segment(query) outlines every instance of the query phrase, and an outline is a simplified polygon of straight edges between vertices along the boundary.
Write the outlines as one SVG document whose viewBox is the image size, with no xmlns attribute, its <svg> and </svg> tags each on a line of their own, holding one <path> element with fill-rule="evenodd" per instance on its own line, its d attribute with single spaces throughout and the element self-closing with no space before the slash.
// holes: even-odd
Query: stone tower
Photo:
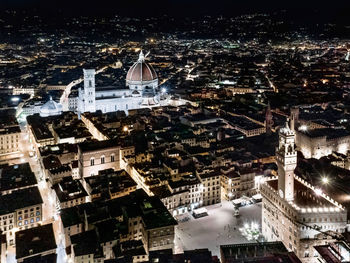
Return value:
<svg viewBox="0 0 350 263">
<path fill-rule="evenodd" d="M 297 107 L 292 107 L 290 110 L 290 124 L 291 130 L 295 131 L 298 126 L 299 122 L 299 108 Z"/>
<path fill-rule="evenodd" d="M 295 149 L 295 132 L 289 128 L 288 122 L 287 120 L 285 127 L 280 129 L 279 134 L 279 145 L 276 149 L 276 155 L 278 170 L 278 187 L 279 195 L 283 198 L 287 200 L 294 200 L 294 171 L 296 167 L 297 163 L 297 153 Z"/>
<path fill-rule="evenodd" d="M 95 92 L 95 69 L 84 69 L 84 94 L 83 98 L 84 102 L 84 112 L 94 112 L 96 111 Z"/>
</svg>

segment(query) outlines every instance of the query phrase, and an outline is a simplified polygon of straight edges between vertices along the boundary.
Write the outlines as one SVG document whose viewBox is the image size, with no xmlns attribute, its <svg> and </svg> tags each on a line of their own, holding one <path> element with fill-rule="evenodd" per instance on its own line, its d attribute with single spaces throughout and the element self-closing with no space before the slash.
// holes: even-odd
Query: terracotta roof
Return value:
<svg viewBox="0 0 350 263">
<path fill-rule="evenodd" d="M 140 55 L 138 61 L 132 65 L 128 72 L 126 77 L 126 81 L 150 81 L 154 80 L 158 78 L 156 73 L 152 66 L 146 62 L 145 63 L 145 58 L 141 50 Z"/>
<path fill-rule="evenodd" d="M 151 81 L 157 79 L 157 75 L 152 66 L 145 62 L 136 62 L 129 70 L 127 74 L 126 80 L 129 81 Z"/>
</svg>

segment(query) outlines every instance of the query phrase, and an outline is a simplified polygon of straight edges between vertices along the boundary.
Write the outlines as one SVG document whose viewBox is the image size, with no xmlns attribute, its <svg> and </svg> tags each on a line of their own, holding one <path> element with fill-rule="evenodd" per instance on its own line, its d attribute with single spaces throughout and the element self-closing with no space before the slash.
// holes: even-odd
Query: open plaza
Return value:
<svg viewBox="0 0 350 263">
<path fill-rule="evenodd" d="M 219 204 L 206 207 L 208 212 L 208 216 L 203 217 L 196 219 L 191 215 L 187 214 L 182 216 L 183 222 L 180 222 L 176 228 L 175 247 L 176 252 L 180 252 L 184 250 L 207 248 L 211 251 L 213 255 L 220 256 L 220 245 L 240 243 L 255 242 L 247 233 L 253 227 L 258 228 L 261 232 L 261 203 L 253 204 L 239 208 L 240 216 L 234 216 L 234 206 L 232 202 L 226 201 Z M 189 217 L 189 221 L 186 221 L 185 217 Z"/>
</svg>

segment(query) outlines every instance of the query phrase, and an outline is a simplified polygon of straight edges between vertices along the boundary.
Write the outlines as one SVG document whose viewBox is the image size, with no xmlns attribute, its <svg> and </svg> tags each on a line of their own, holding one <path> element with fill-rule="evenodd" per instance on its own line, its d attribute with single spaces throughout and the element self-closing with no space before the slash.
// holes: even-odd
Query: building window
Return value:
<svg viewBox="0 0 350 263">
<path fill-rule="evenodd" d="M 40 221 L 40 217 L 36 217 L 36 222 Z"/>
<path fill-rule="evenodd" d="M 22 216 L 20 216 L 19 215 L 18 220 L 22 220 Z"/>
<path fill-rule="evenodd" d="M 102 156 L 101 159 L 101 164 L 104 164 L 105 162 L 105 156 Z"/>
<path fill-rule="evenodd" d="M 94 158 L 91 158 L 90 161 L 90 165 L 93 166 L 94 166 Z"/>
<path fill-rule="evenodd" d="M 40 211 L 37 211 L 36 214 L 36 216 L 39 216 L 40 215 Z"/>
<path fill-rule="evenodd" d="M 115 155 L 113 153 L 111 156 L 111 162 L 114 162 L 115 160 Z"/>
</svg>

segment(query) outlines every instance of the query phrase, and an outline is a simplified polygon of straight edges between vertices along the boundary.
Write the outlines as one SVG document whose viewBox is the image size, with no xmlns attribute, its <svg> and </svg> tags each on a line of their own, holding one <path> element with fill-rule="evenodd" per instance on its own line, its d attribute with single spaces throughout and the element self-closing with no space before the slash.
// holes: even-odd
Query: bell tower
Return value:
<svg viewBox="0 0 350 263">
<path fill-rule="evenodd" d="M 276 155 L 278 170 L 278 188 L 280 197 L 289 200 L 294 200 L 294 171 L 296 167 L 297 163 L 297 153 L 295 149 L 295 132 L 289 128 L 288 122 L 287 120 L 285 127 L 281 128 L 279 132 L 279 144 L 276 150 Z"/>
<path fill-rule="evenodd" d="M 295 131 L 298 127 L 299 121 L 299 108 L 297 107 L 292 107 L 290 110 L 290 120 L 291 118 L 290 124 L 291 130 Z"/>
<path fill-rule="evenodd" d="M 96 111 L 95 92 L 95 69 L 84 69 L 84 97 L 84 112 L 94 112 Z"/>
</svg>

